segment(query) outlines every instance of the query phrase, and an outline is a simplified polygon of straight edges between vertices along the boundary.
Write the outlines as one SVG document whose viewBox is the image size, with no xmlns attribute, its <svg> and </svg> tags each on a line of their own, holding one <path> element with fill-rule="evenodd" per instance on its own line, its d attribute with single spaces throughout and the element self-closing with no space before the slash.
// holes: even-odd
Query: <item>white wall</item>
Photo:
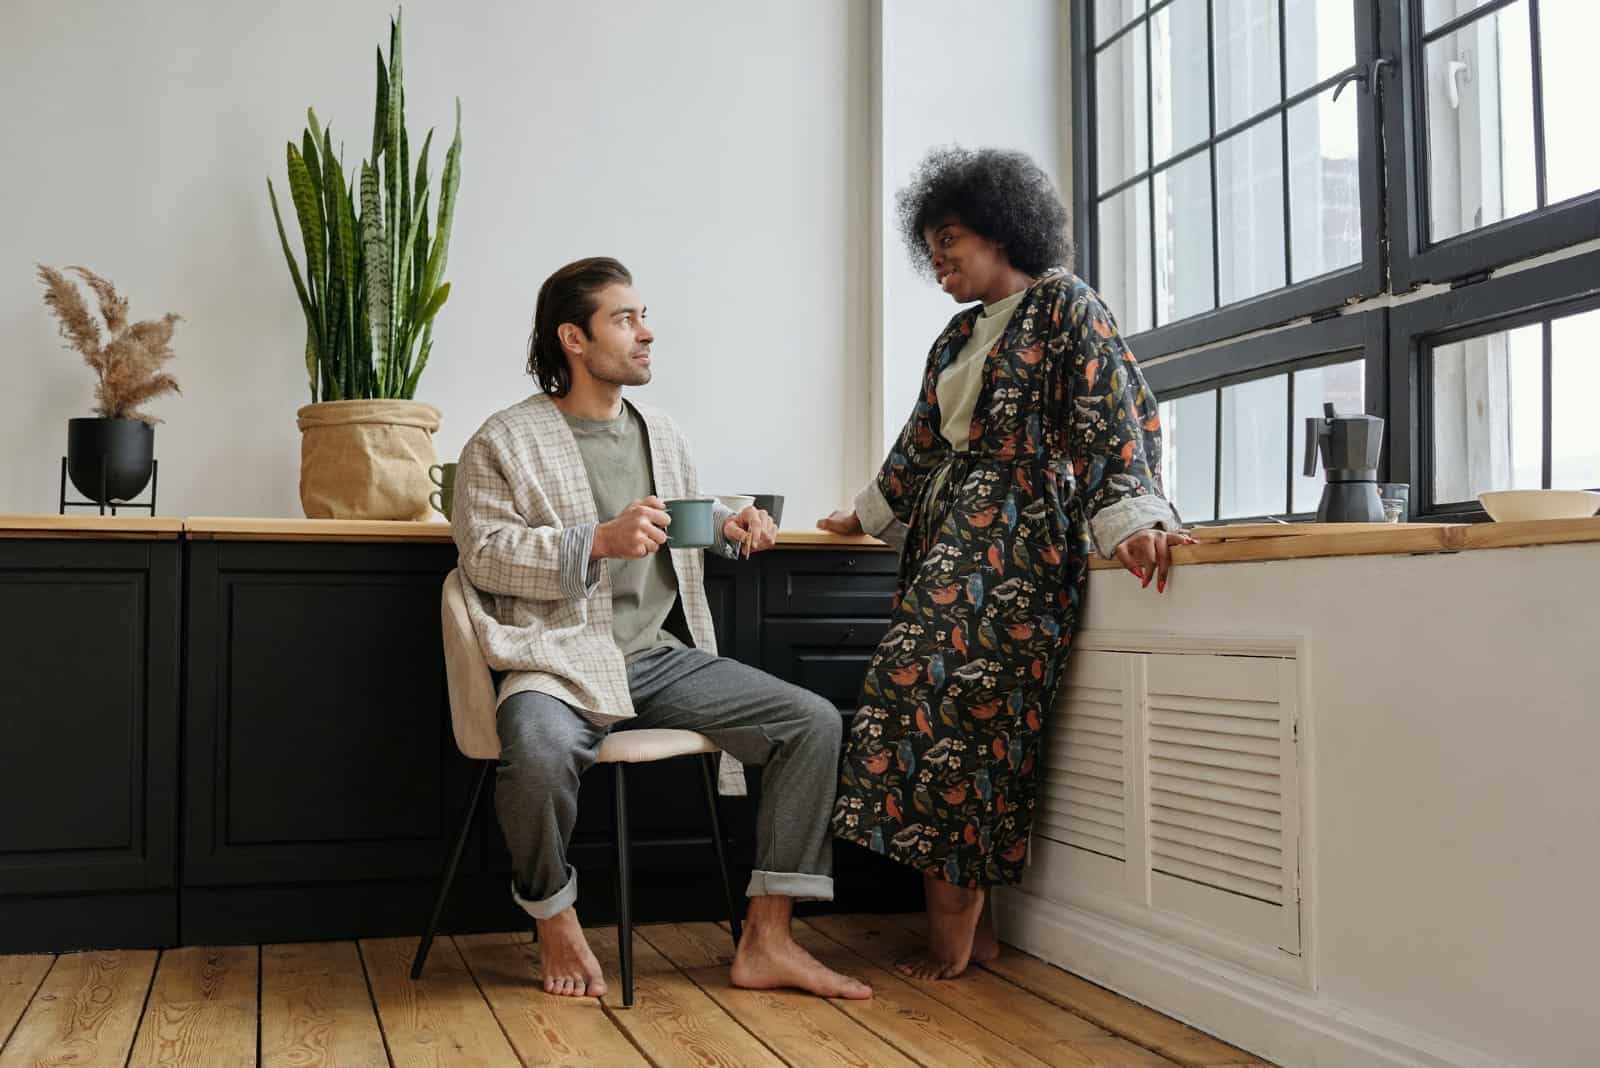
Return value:
<svg viewBox="0 0 1600 1068">
<path fill-rule="evenodd" d="M 964 0 L 882 0 L 881 68 L 882 182 L 878 209 L 881 246 L 880 284 L 884 295 L 877 416 L 881 426 L 872 457 L 874 468 L 897 436 L 915 400 L 930 344 L 960 306 L 917 272 L 897 231 L 894 198 L 930 147 L 951 144 L 1025 151 L 1055 179 L 1069 205 L 1071 196 L 1062 179 L 1066 145 L 1070 143 L 1064 88 L 1066 7 L 1057 0 L 1017 0 L 978 6 Z"/>
<path fill-rule="evenodd" d="M 436 449 L 449 459 L 487 415 L 536 389 L 522 369 L 537 285 L 555 267 L 581 255 L 615 254 L 633 269 L 658 335 L 656 381 L 638 395 L 675 413 L 695 445 L 704 487 L 714 492 L 773 491 L 789 495 L 786 526 L 807 526 L 868 474 L 869 170 L 869 5 L 856 0 L 512 2 L 406 4 L 408 108 L 414 151 L 428 125 L 448 144 L 454 95 L 463 99 L 463 174 L 449 274 L 453 287 L 418 394 L 445 412 Z M 264 179 L 284 190 L 284 142 L 300 132 L 309 103 L 357 161 L 371 145 L 373 48 L 386 37 L 389 0 L 122 3 L 115 0 L 8 0 L 0 12 L 0 201 L 8 213 L 0 256 L 0 416 L 9 444 L 0 474 L 0 512 L 54 512 L 67 418 L 90 414 L 92 376 L 76 355 L 61 349 L 33 277 L 33 263 L 83 263 L 114 280 L 140 317 L 182 313 L 173 365 L 184 395 L 156 402 L 161 514 L 299 515 L 297 407 L 307 401 L 302 322 L 273 229 Z"/>
</svg>

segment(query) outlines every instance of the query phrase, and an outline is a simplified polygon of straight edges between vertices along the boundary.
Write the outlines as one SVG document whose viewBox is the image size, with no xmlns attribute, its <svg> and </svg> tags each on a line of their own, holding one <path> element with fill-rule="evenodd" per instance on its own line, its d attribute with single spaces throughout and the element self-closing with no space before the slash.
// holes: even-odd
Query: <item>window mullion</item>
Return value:
<svg viewBox="0 0 1600 1068">
<path fill-rule="evenodd" d="M 1215 14 L 1215 0 L 1207 0 L 1207 50 L 1208 138 L 1206 150 L 1208 154 L 1211 201 L 1210 224 L 1213 288 L 1213 308 L 1221 308 L 1220 285 L 1220 236 L 1218 194 L 1216 139 Z"/>
<path fill-rule="evenodd" d="M 1552 488 L 1553 482 L 1553 318 L 1546 318 L 1542 324 L 1542 440 L 1541 444 L 1542 488 Z"/>
<path fill-rule="evenodd" d="M 1284 105 L 1279 115 L 1283 230 L 1284 287 L 1293 285 L 1292 239 L 1290 210 L 1290 181 L 1288 139 L 1288 107 Z M 1286 0 L 1278 0 L 1279 32 L 1280 105 L 1285 98 L 1287 92 L 1286 33 L 1287 28 L 1286 11 Z"/>
<path fill-rule="evenodd" d="M 1536 205 L 1539 210 L 1547 206 L 1548 200 L 1542 68 L 1542 51 L 1540 39 L 1540 0 L 1528 0 L 1529 30 L 1531 57 L 1534 156 L 1536 185 Z"/>
</svg>

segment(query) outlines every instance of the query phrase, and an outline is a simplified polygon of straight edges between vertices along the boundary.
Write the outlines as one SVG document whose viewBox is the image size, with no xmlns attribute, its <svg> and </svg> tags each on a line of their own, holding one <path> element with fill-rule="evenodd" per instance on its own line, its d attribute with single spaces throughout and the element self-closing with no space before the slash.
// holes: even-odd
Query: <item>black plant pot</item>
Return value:
<svg viewBox="0 0 1600 1068">
<path fill-rule="evenodd" d="M 76 418 L 68 421 L 68 472 L 74 486 L 90 501 L 103 504 L 133 500 L 149 482 L 153 468 L 153 427 L 140 419 Z"/>
</svg>

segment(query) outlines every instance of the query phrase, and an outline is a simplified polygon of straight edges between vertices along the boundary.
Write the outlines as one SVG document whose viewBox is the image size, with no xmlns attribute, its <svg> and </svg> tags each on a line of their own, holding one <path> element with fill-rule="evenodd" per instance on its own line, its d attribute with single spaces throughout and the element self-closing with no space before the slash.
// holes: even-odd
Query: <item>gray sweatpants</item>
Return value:
<svg viewBox="0 0 1600 1068">
<path fill-rule="evenodd" d="M 665 647 L 643 652 L 629 661 L 629 685 L 637 716 L 612 729 L 673 728 L 699 731 L 740 762 L 764 768 L 757 822 L 756 863 L 747 895 L 781 895 L 803 900 L 832 900 L 830 818 L 837 784 L 841 731 L 841 714 L 828 700 L 735 660 L 715 657 L 696 649 Z M 535 919 L 550 918 L 577 900 L 576 874 L 565 854 L 576 819 L 580 776 L 594 763 L 607 730 L 557 698 L 527 691 L 511 696 L 498 708 L 497 723 L 502 750 L 495 789 L 496 811 L 514 863 L 514 899 Z"/>
</svg>

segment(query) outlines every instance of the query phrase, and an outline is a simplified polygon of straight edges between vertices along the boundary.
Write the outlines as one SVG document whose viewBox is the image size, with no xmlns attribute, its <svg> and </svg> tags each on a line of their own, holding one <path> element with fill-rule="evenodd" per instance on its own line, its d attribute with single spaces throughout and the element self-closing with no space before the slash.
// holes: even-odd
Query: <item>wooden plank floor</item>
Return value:
<svg viewBox="0 0 1600 1068">
<path fill-rule="evenodd" d="M 1257 1058 L 1028 955 L 1006 947 L 998 959 L 954 981 L 912 981 L 892 971 L 893 960 L 919 943 L 921 916 L 831 916 L 796 924 L 796 937 L 822 961 L 873 984 L 872 1001 L 826 1001 L 789 991 L 744 991 L 730 985 L 731 938 L 722 926 L 704 923 L 640 927 L 635 938 L 635 1007 L 622 1009 L 614 928 L 594 929 L 589 937 L 612 990 L 602 999 L 561 999 L 544 994 L 538 983 L 539 948 L 525 932 L 438 938 L 420 983 L 408 979 L 416 938 L 345 942 L 0 956 L 0 1068 L 171 1066 L 297 1068 L 623 1066 L 939 1068 L 950 1065 L 1099 1068 L 1271 1068 Z"/>
</svg>

